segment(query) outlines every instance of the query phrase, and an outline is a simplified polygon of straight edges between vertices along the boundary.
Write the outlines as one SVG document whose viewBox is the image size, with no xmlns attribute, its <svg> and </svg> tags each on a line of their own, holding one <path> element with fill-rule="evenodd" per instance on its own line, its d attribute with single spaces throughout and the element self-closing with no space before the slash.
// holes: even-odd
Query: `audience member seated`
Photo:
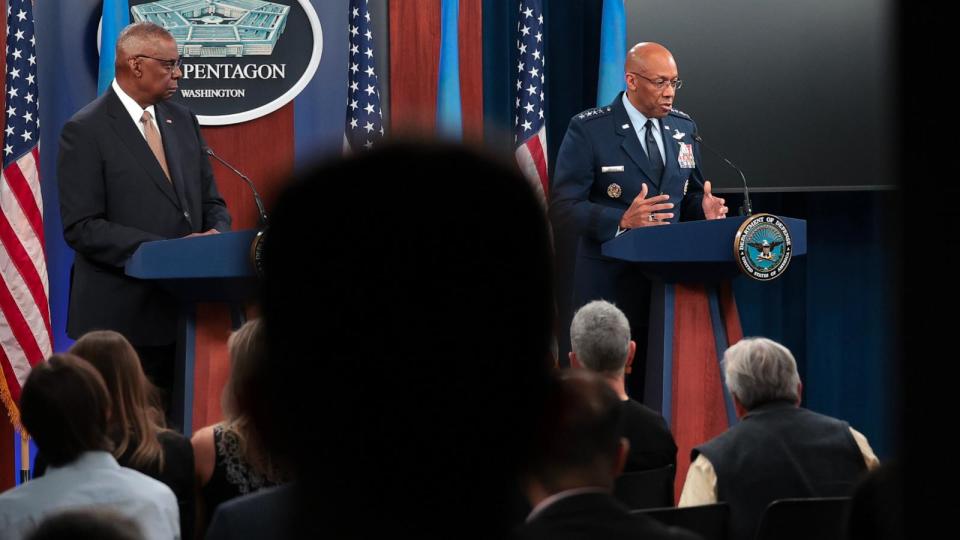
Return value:
<svg viewBox="0 0 960 540">
<path fill-rule="evenodd" d="M 111 401 L 102 377 L 89 363 L 72 354 L 56 354 L 33 368 L 23 388 L 19 404 L 23 424 L 50 465 L 44 477 L 27 482 L 0 495 L 0 534 L 4 540 L 22 539 L 48 516 L 61 510 L 100 507 L 112 509 L 135 521 L 147 540 L 168 540 L 180 538 L 177 502 L 173 492 L 164 484 L 140 472 L 120 466 L 110 452 L 113 444 L 108 435 L 108 416 L 111 410 Z"/>
<path fill-rule="evenodd" d="M 114 511 L 104 508 L 86 508 L 78 510 L 68 510 L 51 515 L 43 520 L 39 526 L 28 536 L 26 540 L 143 540 L 144 536 L 134 521 Z"/>
<path fill-rule="evenodd" d="M 706 504 L 722 501 L 730 504 L 730 540 L 750 540 L 754 538 L 762 513 L 773 500 L 788 498 L 850 496 L 857 482 L 867 470 L 877 467 L 879 463 L 866 438 L 843 421 L 800 408 L 802 387 L 794 357 L 785 346 L 765 338 L 746 338 L 729 348 L 724 355 L 723 363 L 726 385 L 732 397 L 739 422 L 721 435 L 692 450 L 690 466 L 679 504 L 683 506 Z"/>
<path fill-rule="evenodd" d="M 571 366 L 577 368 L 586 368 L 601 375 L 622 401 L 624 408 L 623 416 L 624 434 L 630 445 L 624 472 L 628 472 L 661 468 L 670 465 L 676 466 L 677 446 L 667 423 L 660 414 L 629 397 L 625 390 L 625 374 L 629 372 L 636 350 L 636 344 L 631 338 L 629 322 L 621 310 L 607 301 L 595 300 L 579 308 L 572 321 L 570 332 L 572 350 L 569 354 Z"/>
<path fill-rule="evenodd" d="M 225 420 L 215 425 L 202 428 L 191 437 L 196 460 L 196 482 L 200 489 L 198 501 L 198 533 L 202 536 L 213 513 L 222 502 L 278 484 L 279 475 L 264 452 L 256 430 L 250 421 L 251 399 L 258 383 L 255 374 L 268 359 L 265 349 L 263 326 L 258 318 L 247 322 L 231 335 L 227 343 L 231 362 L 231 371 L 221 399 Z"/>
<path fill-rule="evenodd" d="M 112 402 L 108 423 L 108 432 L 113 443 L 113 454 L 119 464 L 139 471 L 164 483 L 172 489 L 178 500 L 181 531 L 194 531 L 194 454 L 188 439 L 175 431 L 166 428 L 156 389 L 145 375 L 136 351 L 124 336 L 114 331 L 93 331 L 82 336 L 68 351 L 91 363 L 103 379 Z M 43 476 L 46 468 L 45 453 L 40 452 L 35 460 L 35 477 Z"/>
<path fill-rule="evenodd" d="M 541 427 L 542 436 L 526 485 L 526 491 L 533 509 L 518 533 L 520 540 L 611 539 L 642 539 L 698 538 L 693 533 L 668 527 L 642 514 L 634 514 L 614 498 L 611 492 L 615 477 L 620 474 L 627 458 L 629 442 L 622 435 L 622 400 L 602 377 L 585 370 L 563 371 L 556 384 L 555 395 L 549 400 L 551 416 Z"/>
<path fill-rule="evenodd" d="M 542 203 L 511 161 L 497 161 L 459 147 L 390 143 L 307 172 L 288 186 L 275 207 L 265 245 L 262 309 L 271 361 L 256 378 L 265 394 L 254 409 L 254 422 L 273 456 L 294 467 L 294 484 L 224 503 L 218 510 L 208 531 L 208 539 L 289 537 L 374 539 L 387 538 L 503 538 L 522 518 L 508 501 L 518 490 L 519 471 L 527 464 L 533 432 L 545 415 L 545 396 L 552 367 L 553 285 L 548 227 Z M 293 504 L 266 504 L 279 497 Z M 274 508 L 295 514 L 289 520 Z"/>
</svg>

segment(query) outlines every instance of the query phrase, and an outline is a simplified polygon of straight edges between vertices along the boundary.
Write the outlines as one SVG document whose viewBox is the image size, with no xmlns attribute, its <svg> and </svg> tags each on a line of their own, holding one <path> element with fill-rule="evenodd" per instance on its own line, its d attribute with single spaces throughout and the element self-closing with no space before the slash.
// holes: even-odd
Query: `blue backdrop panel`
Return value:
<svg viewBox="0 0 960 540">
<path fill-rule="evenodd" d="M 884 192 L 834 192 L 824 193 L 759 194 L 753 196 L 755 210 L 806 219 L 808 230 L 808 256 L 803 259 L 796 259 L 782 278 L 765 284 L 742 278 L 733 281 L 744 336 L 763 335 L 784 343 L 796 355 L 804 387 L 804 406 L 845 420 L 866 435 L 881 459 L 892 457 L 897 430 L 899 395 L 896 372 L 898 361 L 895 336 L 898 320 L 897 262 L 893 259 L 890 211 L 893 194 Z M 726 197 L 733 208 L 741 202 L 740 197 Z"/>
<path fill-rule="evenodd" d="M 56 159 L 60 132 L 64 123 L 77 111 L 96 97 L 98 65 L 96 39 L 101 7 L 101 0 L 71 0 L 69 10 L 58 2 L 38 2 L 34 5 L 37 32 L 38 80 L 41 108 L 41 179 L 44 208 L 44 223 L 50 291 L 51 318 L 55 351 L 63 351 L 72 344 L 65 332 L 70 269 L 74 255 L 64 242 L 60 217 L 56 177 Z"/>
<path fill-rule="evenodd" d="M 294 100 L 295 156 L 296 168 L 303 167 L 327 155 L 338 154 L 342 151 L 347 94 L 348 40 L 348 0 L 311 0 L 321 24 L 323 36 L 323 51 L 320 64 L 311 82 Z M 385 51 L 374 51 L 376 62 L 380 65 L 389 61 Z"/>
</svg>

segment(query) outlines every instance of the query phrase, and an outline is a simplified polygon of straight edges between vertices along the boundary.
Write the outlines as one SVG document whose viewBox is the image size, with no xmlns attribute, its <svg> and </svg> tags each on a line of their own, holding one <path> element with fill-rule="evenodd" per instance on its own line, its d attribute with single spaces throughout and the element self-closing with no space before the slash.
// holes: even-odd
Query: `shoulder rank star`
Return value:
<svg viewBox="0 0 960 540">
<path fill-rule="evenodd" d="M 622 193 L 622 187 L 615 183 L 613 183 L 608 186 L 607 191 L 608 196 L 614 199 L 616 199 L 620 197 Z"/>
</svg>

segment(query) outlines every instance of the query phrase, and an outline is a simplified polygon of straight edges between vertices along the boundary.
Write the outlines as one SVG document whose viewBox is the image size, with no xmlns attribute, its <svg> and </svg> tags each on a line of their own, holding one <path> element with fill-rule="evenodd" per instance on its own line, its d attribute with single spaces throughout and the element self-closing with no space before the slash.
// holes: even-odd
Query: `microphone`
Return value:
<svg viewBox="0 0 960 540">
<path fill-rule="evenodd" d="M 717 151 L 705 143 L 698 133 L 693 133 L 692 138 L 697 142 L 705 147 L 739 173 L 743 182 L 744 204 L 739 208 L 740 215 L 747 216 L 752 216 L 752 204 L 750 198 L 746 179 L 743 171 Z"/>
<path fill-rule="evenodd" d="M 215 159 L 225 166 L 245 181 L 251 190 L 259 213 L 258 219 L 260 229 L 265 229 L 268 223 L 268 219 L 263 202 L 252 181 L 245 175 L 237 169 L 214 153 L 214 151 L 209 147 L 205 145 L 202 149 L 203 153 Z"/>
</svg>

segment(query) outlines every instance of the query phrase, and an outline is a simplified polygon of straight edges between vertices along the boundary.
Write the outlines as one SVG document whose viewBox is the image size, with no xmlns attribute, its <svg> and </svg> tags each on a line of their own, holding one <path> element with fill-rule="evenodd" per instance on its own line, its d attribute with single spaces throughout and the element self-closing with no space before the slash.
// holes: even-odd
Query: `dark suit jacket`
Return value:
<svg viewBox="0 0 960 540">
<path fill-rule="evenodd" d="M 241 540 L 309 538 L 313 537 L 297 525 L 295 508 L 298 503 L 295 483 L 264 489 L 252 494 L 231 500 L 219 505 L 212 519 L 206 535 L 206 540 Z M 321 509 L 318 508 L 316 524 L 319 528 Z"/>
<path fill-rule="evenodd" d="M 633 514 L 610 495 L 606 493 L 586 493 L 563 498 L 545 508 L 532 520 L 519 529 L 517 536 L 520 540 L 597 540 L 636 539 L 658 540 L 662 539 L 689 540 L 701 538 L 692 532 L 666 526 L 642 514 Z"/>
<path fill-rule="evenodd" d="M 72 339 L 94 329 L 111 329 L 122 333 L 136 346 L 166 345 L 175 342 L 177 313 L 176 301 L 167 293 L 154 285 L 124 276 L 124 264 L 142 242 L 176 238 L 210 229 L 229 231 L 231 221 L 224 202 L 217 190 L 207 156 L 200 151 L 204 144 L 195 115 L 182 106 L 168 102 L 156 104 L 156 122 L 161 134 L 172 181 L 168 181 L 148 145 L 114 91 L 110 89 L 78 112 L 66 123 L 61 134 L 57 169 L 62 222 L 66 242 L 76 253 L 71 278 L 67 333 Z"/>
</svg>

